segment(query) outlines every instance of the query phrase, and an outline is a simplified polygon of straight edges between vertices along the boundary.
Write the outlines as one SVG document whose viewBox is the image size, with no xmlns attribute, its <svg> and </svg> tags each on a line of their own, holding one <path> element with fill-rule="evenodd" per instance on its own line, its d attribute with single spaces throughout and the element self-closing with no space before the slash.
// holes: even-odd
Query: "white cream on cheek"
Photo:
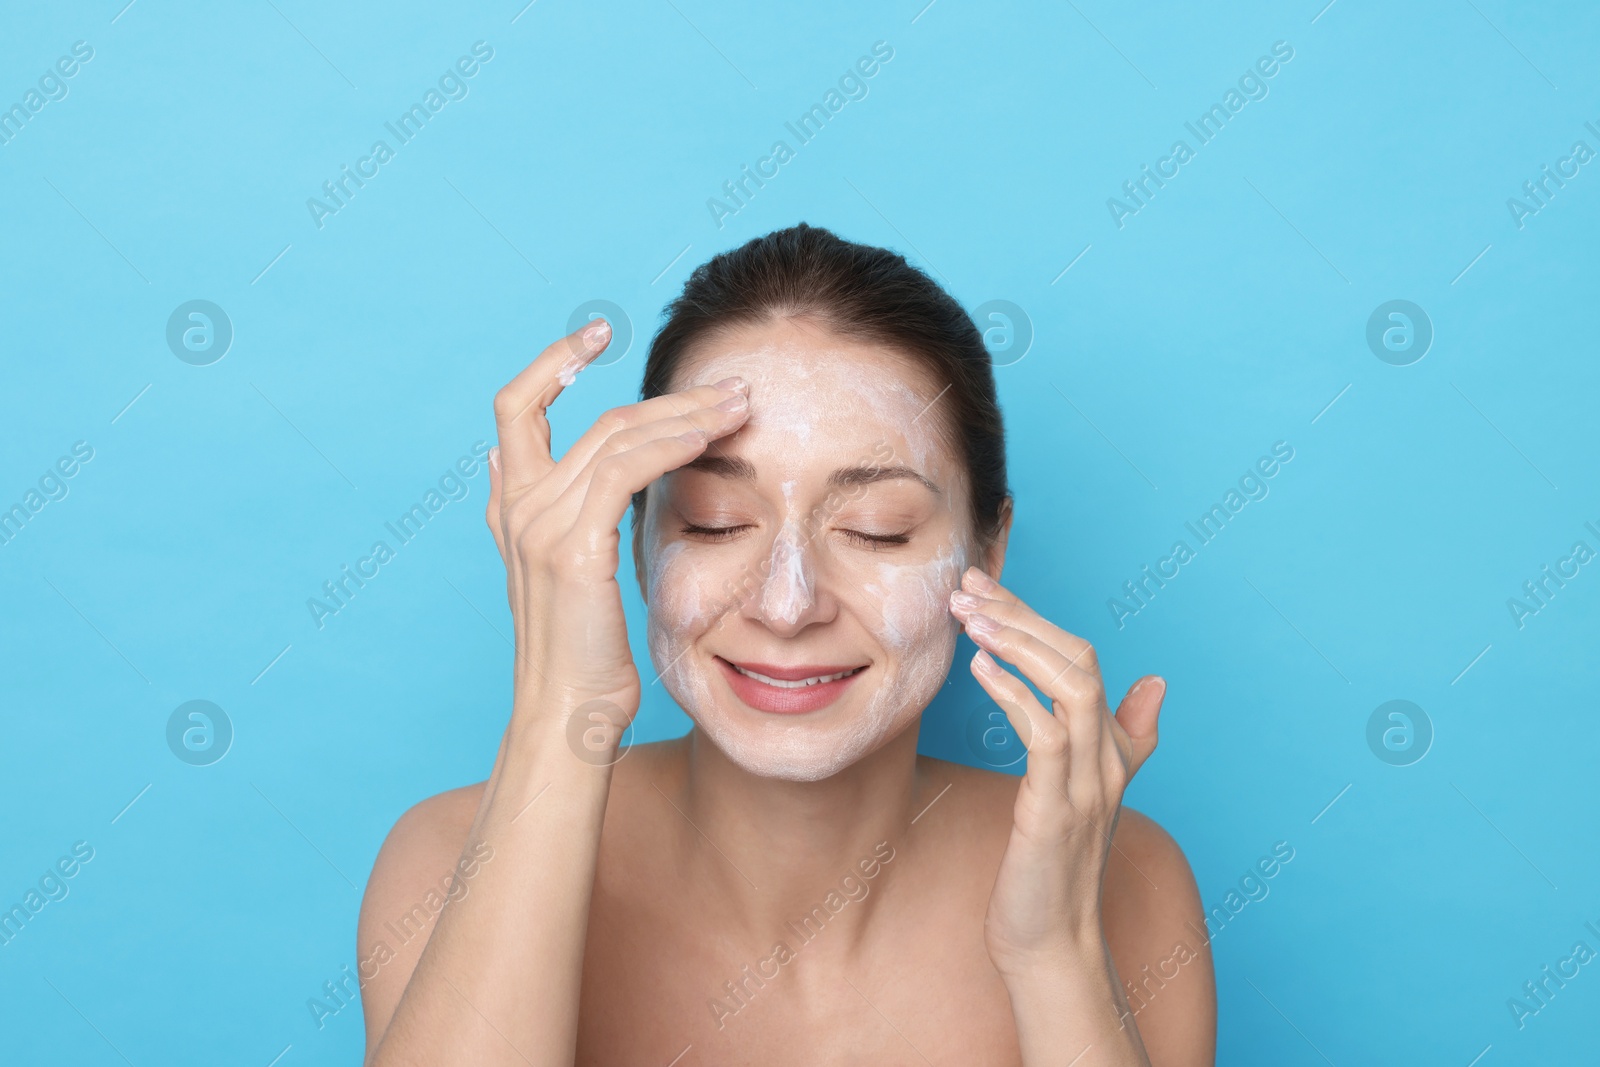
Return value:
<svg viewBox="0 0 1600 1067">
<path fill-rule="evenodd" d="M 864 621 L 887 655 L 876 669 L 883 670 L 863 710 L 844 723 L 831 749 L 813 753 L 806 769 L 817 779 L 831 775 L 871 753 L 910 724 L 934 698 L 948 674 L 959 627 L 947 608 L 948 595 L 957 588 L 969 554 L 964 546 L 950 541 L 929 561 L 916 564 L 879 563 L 874 568 L 876 580 L 863 583 L 862 590 L 873 601 L 863 608 Z"/>
<path fill-rule="evenodd" d="M 703 674 L 688 670 L 689 651 L 694 640 L 706 632 L 720 614 L 721 606 L 713 596 L 714 589 L 695 579 L 688 561 L 682 558 L 687 545 L 681 541 L 665 543 L 651 530 L 646 553 L 647 579 L 647 642 L 651 658 L 662 681 L 679 705 L 692 715 L 695 708 L 708 706 L 712 698 L 707 678 Z"/>
<path fill-rule="evenodd" d="M 780 465 L 784 503 L 778 531 L 764 560 L 724 549 L 686 552 L 685 541 L 663 541 L 659 527 L 665 509 L 650 508 L 649 648 L 665 687 L 716 746 L 752 774 L 798 781 L 822 780 L 859 760 L 906 727 L 939 691 L 949 668 L 959 628 L 946 605 L 972 555 L 956 521 L 932 557 L 906 564 L 874 561 L 869 551 L 833 544 L 824 521 L 808 543 L 804 508 L 797 506 L 796 488 L 829 440 L 860 439 L 863 424 L 891 428 L 896 462 L 904 462 L 945 486 L 944 508 L 964 489 L 965 478 L 941 478 L 939 468 L 948 451 L 934 436 L 935 419 L 922 419 L 930 404 L 891 372 L 809 352 L 804 359 L 770 346 L 751 354 L 710 361 L 695 372 L 708 380 L 738 373 L 752 382 L 752 416 L 745 430 L 748 457 Z M 790 716 L 753 711 L 725 692 L 708 653 L 693 648 L 725 615 L 736 616 L 742 606 L 726 601 L 726 588 L 750 587 L 756 614 L 770 626 L 793 627 L 815 607 L 818 596 L 830 596 L 876 646 L 859 649 L 874 668 L 835 705 L 818 713 Z M 848 464 L 884 463 L 880 449 L 869 445 Z M 748 585 L 749 569 L 764 562 L 765 576 Z M 824 626 L 851 626 L 836 618 Z"/>
</svg>

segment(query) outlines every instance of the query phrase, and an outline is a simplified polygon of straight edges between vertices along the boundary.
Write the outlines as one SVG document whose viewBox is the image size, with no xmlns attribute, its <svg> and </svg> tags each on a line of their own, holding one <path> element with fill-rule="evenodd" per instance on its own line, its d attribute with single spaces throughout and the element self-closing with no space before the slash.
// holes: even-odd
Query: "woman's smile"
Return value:
<svg viewBox="0 0 1600 1067">
<path fill-rule="evenodd" d="M 717 656 L 716 661 L 734 694 L 747 705 L 759 711 L 782 714 L 797 714 L 819 710 L 833 704 L 870 666 L 845 667 L 810 665 L 791 667 L 749 662 L 735 663 Z"/>
</svg>

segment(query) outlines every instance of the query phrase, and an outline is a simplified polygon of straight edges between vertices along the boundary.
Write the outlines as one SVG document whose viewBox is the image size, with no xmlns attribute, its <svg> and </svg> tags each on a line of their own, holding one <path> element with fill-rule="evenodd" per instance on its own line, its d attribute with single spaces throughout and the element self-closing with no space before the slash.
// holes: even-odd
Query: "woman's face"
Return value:
<svg viewBox="0 0 1600 1067">
<path fill-rule="evenodd" d="M 802 321 L 786 320 L 727 331 L 689 351 L 672 387 L 678 390 L 739 375 L 749 383 L 751 415 L 740 431 L 712 443 L 700 459 L 651 485 L 640 535 L 650 652 L 665 687 L 723 753 L 753 774 L 802 781 L 824 779 L 875 750 L 913 722 L 945 681 L 959 630 L 946 605 L 975 552 L 965 468 L 946 439 L 937 385 L 907 358 Z"/>
</svg>

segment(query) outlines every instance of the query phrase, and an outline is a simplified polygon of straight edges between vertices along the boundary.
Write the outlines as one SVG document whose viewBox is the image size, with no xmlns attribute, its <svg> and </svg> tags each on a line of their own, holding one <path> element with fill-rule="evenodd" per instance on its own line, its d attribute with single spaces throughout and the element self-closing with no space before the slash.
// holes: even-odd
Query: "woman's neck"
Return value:
<svg viewBox="0 0 1600 1067">
<path fill-rule="evenodd" d="M 918 731 L 915 723 L 867 757 L 821 782 L 796 782 L 753 775 L 732 762 L 697 729 L 685 737 L 675 788 L 660 787 L 682 817 L 687 875 L 702 887 L 708 903 L 721 908 L 729 923 L 757 940 L 781 938 L 787 923 L 797 922 L 834 891 L 849 903 L 830 916 L 829 928 L 840 932 L 827 938 L 834 951 L 846 953 L 860 940 L 875 908 L 877 879 L 892 862 L 883 858 L 905 853 L 910 822 L 928 801 L 916 751 Z"/>
</svg>

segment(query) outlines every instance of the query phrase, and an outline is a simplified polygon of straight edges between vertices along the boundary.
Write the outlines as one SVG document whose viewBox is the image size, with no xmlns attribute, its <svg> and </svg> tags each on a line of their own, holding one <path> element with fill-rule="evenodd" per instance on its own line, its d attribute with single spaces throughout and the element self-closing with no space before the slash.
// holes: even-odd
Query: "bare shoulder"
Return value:
<svg viewBox="0 0 1600 1067">
<path fill-rule="evenodd" d="M 1130 807 L 1122 807 L 1113 837 L 1114 848 L 1106 872 L 1104 904 L 1108 926 L 1113 921 L 1132 926 L 1146 926 L 1153 912 L 1175 913 L 1198 919 L 1202 916 L 1197 889 L 1187 860 L 1177 842 L 1154 819 Z M 933 794 L 948 789 L 952 798 L 960 794 L 961 807 L 973 812 L 984 827 L 986 835 L 994 837 L 1002 847 L 1009 837 L 1014 818 L 1014 806 L 1021 780 L 1020 776 L 919 756 Z"/>
<path fill-rule="evenodd" d="M 1192 898 L 1196 917 L 1201 914 L 1197 888 L 1187 859 L 1175 839 L 1153 819 L 1135 809 L 1123 806 L 1113 836 L 1113 848 L 1106 872 L 1106 908 L 1126 907 L 1133 912 L 1128 918 L 1147 921 L 1149 909 L 1168 910 L 1181 907 Z"/>
<path fill-rule="evenodd" d="M 446 902 L 463 895 L 484 858 L 463 853 L 486 783 L 479 783 L 437 794 L 417 803 L 400 816 L 383 843 L 368 881 L 361 908 L 357 937 L 357 970 L 369 1037 L 384 1032 Z"/>
<path fill-rule="evenodd" d="M 1114 833 L 1102 893 L 1102 924 L 1114 963 L 1153 1067 L 1209 1067 L 1214 1061 L 1216 1022 L 1215 982 L 1203 907 L 1190 865 L 1178 843 L 1157 821 L 1134 809 L 1122 807 Z M 950 805 L 973 833 L 964 839 L 996 864 L 1010 837 L 1020 778 L 1006 773 L 923 757 L 931 794 L 949 788 L 945 802 L 961 795 L 963 803 Z"/>
<path fill-rule="evenodd" d="M 478 783 L 442 792 L 418 802 L 402 814 L 391 829 L 376 860 L 369 891 L 384 876 L 405 865 L 405 861 L 453 843 L 453 851 L 459 851 L 477 810 L 487 782 Z"/>
<path fill-rule="evenodd" d="M 1188 862 L 1177 842 L 1155 820 L 1131 807 L 1122 807 L 1113 838 L 1114 847 L 1106 875 L 1106 908 L 1142 926 L 1152 908 L 1181 911 L 1191 901 L 1195 918 L 1201 915 L 1198 896 Z M 930 794 L 942 793 L 947 787 L 951 798 L 960 797 L 962 807 L 973 812 L 1001 846 L 1009 838 L 1021 777 L 924 756 L 919 758 L 927 776 Z"/>
<path fill-rule="evenodd" d="M 1152 818 L 1125 806 L 1117 823 L 1103 888 L 1102 920 L 1108 946 L 1147 1051 L 1154 1067 L 1209 1067 L 1214 1061 L 1216 1022 L 1215 980 L 1203 907 L 1190 865 L 1176 841 Z"/>
</svg>

